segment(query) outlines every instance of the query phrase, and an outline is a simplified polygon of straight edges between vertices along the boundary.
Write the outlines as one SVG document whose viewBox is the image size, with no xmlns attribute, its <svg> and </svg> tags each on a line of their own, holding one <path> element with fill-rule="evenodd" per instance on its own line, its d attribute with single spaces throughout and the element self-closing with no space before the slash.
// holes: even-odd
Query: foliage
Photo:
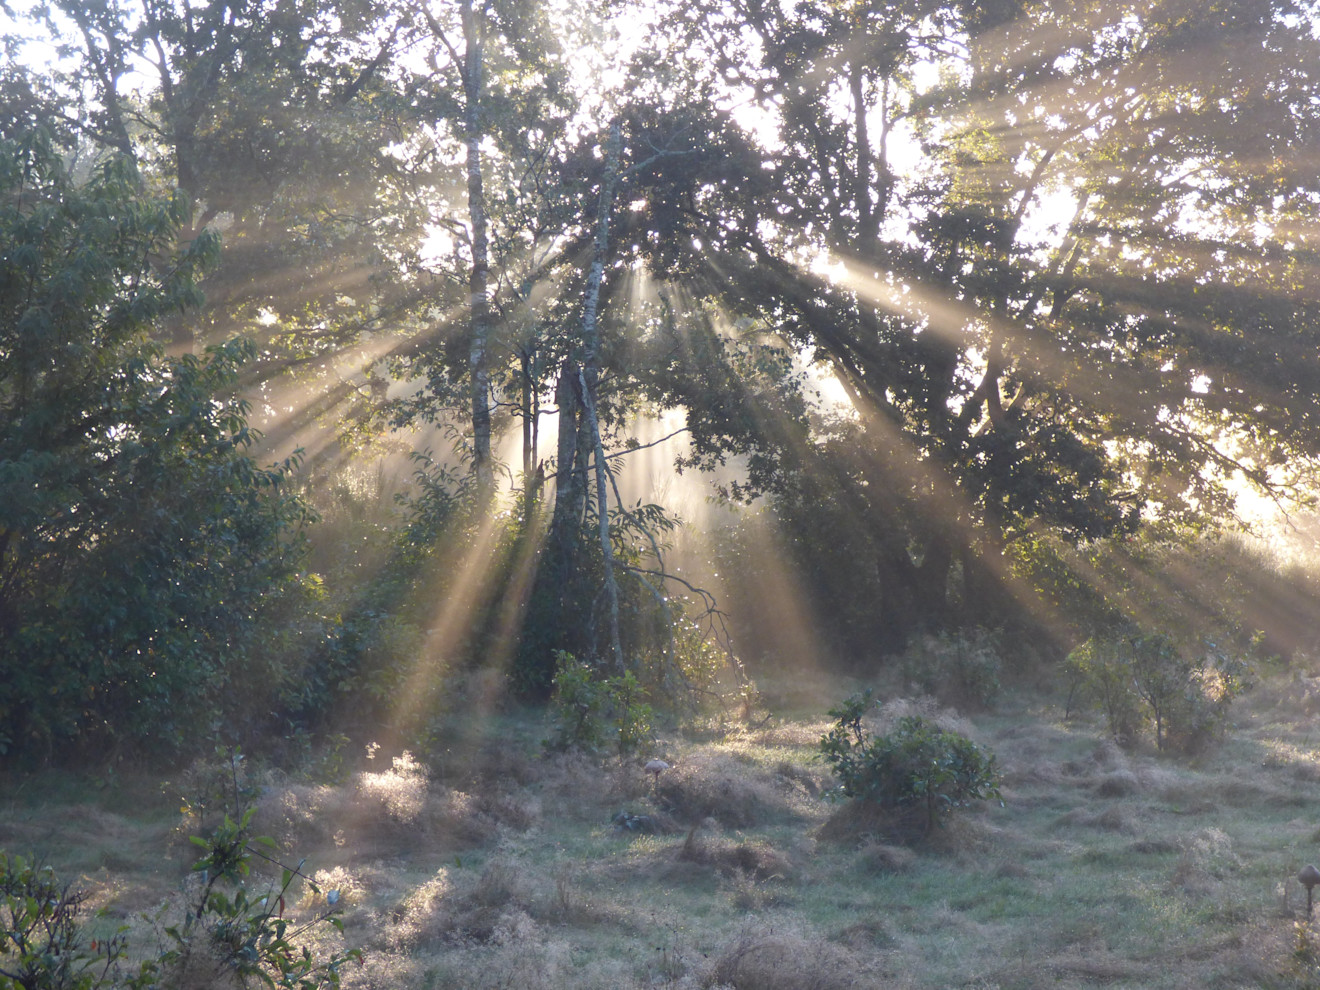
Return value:
<svg viewBox="0 0 1320 990">
<path fill-rule="evenodd" d="M 754 449 L 765 469 L 756 477 L 794 523 L 788 539 L 856 576 L 830 610 L 849 622 L 870 603 L 878 626 L 899 631 L 999 623 L 1019 597 L 1008 592 L 1003 558 L 1041 533 L 1070 545 L 1125 539 L 1146 523 L 1193 527 L 1227 515 L 1235 476 L 1281 493 L 1304 495 L 1319 438 L 1309 406 L 1320 372 L 1315 344 L 1320 312 L 1297 289 L 1315 280 L 1310 251 L 1285 232 L 1316 195 L 1315 178 L 1292 165 L 1315 137 L 1317 73 L 1294 71 L 1303 53 L 1314 62 L 1318 42 L 1290 2 L 1224 0 L 1187 11 L 1156 10 L 1136 24 L 1100 4 L 1078 20 L 1075 3 L 920 3 L 869 5 L 712 3 L 669 4 L 644 65 L 669 84 L 656 115 L 705 135 L 704 151 L 659 169 L 633 242 L 654 269 L 720 301 L 732 322 L 753 325 L 820 359 L 848 396 L 847 416 L 821 418 L 802 443 L 778 418 L 692 425 L 700 451 Z M 1206 68 L 1212 44 L 1270 53 L 1221 70 Z M 718 110 L 723 102 L 756 106 L 755 130 Z M 836 266 L 829 276 L 801 265 L 804 250 Z M 1077 97 L 1065 113 L 1048 100 L 1056 85 Z M 1260 245 L 1244 251 L 1222 249 L 1227 232 Z M 920 166 L 898 165 L 892 150 L 908 144 Z M 819 535 L 830 530 L 857 553 L 840 554 Z M 920 83 L 923 64 L 941 73 L 937 85 Z"/>
<path fill-rule="evenodd" d="M 673 619 L 669 630 L 670 641 L 653 650 L 643 652 L 640 665 L 642 677 L 648 690 L 660 697 L 675 711 L 690 711 L 701 707 L 700 698 L 717 697 L 723 685 L 721 678 L 729 674 L 735 676 L 738 690 L 750 689 L 742 676 L 741 665 L 724 647 L 716 632 L 683 614 Z M 682 603 L 680 599 L 675 599 L 675 612 L 679 611 Z M 667 648 L 672 651 L 668 656 L 664 655 Z"/>
<path fill-rule="evenodd" d="M 249 894 L 246 885 L 254 856 L 274 862 L 257 847 L 274 848 L 271 839 L 251 835 L 250 825 L 255 808 L 247 808 L 236 821 L 227 814 L 210 837 L 191 839 L 204 853 L 192 870 L 201 877 L 200 890 L 181 923 L 164 927 L 171 945 L 154 960 L 149 960 L 129 986 L 176 985 L 187 986 L 198 980 L 231 978 L 241 988 L 255 981 L 279 990 L 315 990 L 340 986 L 340 967 L 350 959 L 361 960 L 360 950 L 346 950 L 320 960 L 297 937 L 322 921 L 342 932 L 342 922 L 334 915 L 338 892 L 327 894 L 327 908 L 314 919 L 296 926 L 284 916 L 286 899 L 295 877 L 303 876 L 297 869 L 282 867 L 278 884 L 273 883 L 260 898 Z M 320 895 L 319 887 L 307 880 L 311 893 Z"/>
<path fill-rule="evenodd" d="M 1252 666 L 1246 658 L 1223 651 L 1210 642 L 1201 654 L 1189 657 L 1167 636 L 1132 634 L 1123 637 L 1088 640 L 1069 654 L 1064 669 L 1070 681 L 1069 710 L 1079 692 L 1104 712 L 1110 733 L 1123 744 L 1133 744 L 1144 726 L 1152 725 L 1157 749 L 1193 753 L 1221 737 L 1229 726 L 1229 710 L 1235 699 L 1251 685 Z"/>
<path fill-rule="evenodd" d="M 5 918 L 0 934 L 0 990 L 141 990 L 206 986 L 248 987 L 256 983 L 280 990 L 316 990 L 340 986 L 340 968 L 346 961 L 362 959 L 359 949 L 339 951 L 327 959 L 317 958 L 298 937 L 322 922 L 342 931 L 342 923 L 334 914 L 338 892 L 327 895 L 328 907 L 312 920 L 296 926 L 284 916 L 287 896 L 299 870 L 281 867 L 280 881 L 256 899 L 247 890 L 253 856 L 273 862 L 260 848 L 271 848 L 271 840 L 251 835 L 252 807 L 235 820 L 227 814 L 208 838 L 192 837 L 203 854 L 192 869 L 199 880 L 196 897 L 186 903 L 184 917 L 163 927 L 168 945 L 133 968 L 127 964 L 129 948 L 124 928 L 107 938 L 87 941 L 77 918 L 86 896 L 59 884 L 50 868 L 38 868 L 29 860 L 0 851 L 0 914 Z"/>
<path fill-rule="evenodd" d="M 942 634 L 924 637 L 910 646 L 899 659 L 899 670 L 906 680 L 922 692 L 943 702 L 961 707 L 990 708 L 1001 690 L 1000 676 L 1004 664 L 999 651 L 999 637 L 983 629 L 976 629 L 966 633 Z"/>
<path fill-rule="evenodd" d="M 210 814 L 228 809 L 247 807 L 258 792 L 249 778 L 245 755 L 239 747 L 217 746 L 210 759 L 198 758 L 184 771 L 177 783 L 181 812 L 192 827 L 201 830 L 207 828 Z"/>
<path fill-rule="evenodd" d="M 611 677 L 602 676 L 600 671 L 562 651 L 556 658 L 556 671 L 551 706 L 554 734 L 544 745 L 551 750 L 581 749 L 592 752 L 608 745 L 620 756 L 630 755 L 652 738 L 653 709 L 644 699 L 641 686 L 631 671 Z"/>
<path fill-rule="evenodd" d="M 86 895 L 56 881 L 54 872 L 22 857 L 0 851 L 0 911 L 4 916 L 0 929 L 0 990 L 89 990 L 110 985 L 106 975 L 122 953 L 122 940 L 117 934 L 102 945 L 85 943 L 75 920 Z"/>
<path fill-rule="evenodd" d="M 555 650 L 597 656 L 607 556 L 593 549 L 585 421 L 546 459 L 541 410 L 590 398 L 610 465 L 630 446 L 628 419 L 642 408 L 684 412 L 689 467 L 738 466 L 729 497 L 766 494 L 797 596 L 834 653 L 869 661 L 899 653 L 916 634 L 1005 624 L 1043 604 L 1113 616 L 1112 586 L 1087 558 L 1148 528 L 1190 531 L 1229 517 L 1241 480 L 1281 497 L 1305 493 L 1320 450 L 1320 318 L 1313 245 L 1299 234 L 1314 215 L 1319 41 L 1296 0 L 1226 0 L 1155 7 L 1134 20 L 1121 5 L 913 0 L 899 4 L 663 2 L 647 7 L 645 40 L 627 67 L 600 17 L 633 18 L 629 4 L 570 4 L 559 12 L 527 0 L 421 6 L 389 0 L 48 1 L 14 13 L 3 49 L 66 53 L 46 71 L 0 68 L 0 131 L 13 138 L 47 122 L 90 183 L 81 209 L 57 216 L 61 166 L 38 155 L 6 163 L 5 211 L 5 300 L 22 297 L 24 265 L 47 265 L 37 306 L 4 314 L 0 417 L 43 388 L 16 455 L 0 448 L 0 670 L 17 685 L 15 705 L 0 700 L 0 743 L 25 751 L 97 732 L 116 741 L 248 728 L 237 694 L 276 694 L 296 722 L 333 716 L 364 696 L 381 712 L 418 652 L 478 659 L 514 626 L 512 683 L 540 701 L 551 691 Z M 271 449 L 316 426 L 335 436 L 310 467 L 329 465 L 391 405 L 399 423 L 452 424 L 489 483 L 490 430 L 522 428 L 521 524 L 502 531 L 491 580 L 465 629 L 428 648 L 421 606 L 449 591 L 433 547 L 397 548 L 379 585 L 354 561 L 324 586 L 300 575 L 300 504 L 285 484 L 296 462 L 257 470 L 240 385 L 281 411 Z M 615 507 L 622 652 L 683 673 L 669 631 L 682 624 L 649 556 L 656 516 Z M 115 336 L 132 332 L 217 346 L 180 359 Z M 328 385 L 323 402 L 290 402 L 269 376 L 287 373 Z M 474 531 L 419 517 L 406 538 L 470 542 Z M 613 217 L 602 148 L 613 126 L 622 132 Z M 598 346 L 584 335 L 586 284 L 602 287 Z M 844 403 L 813 402 L 807 364 L 842 389 Z M 741 588 L 757 626 L 779 597 Z M 554 491 L 552 538 L 538 532 L 541 493 Z M 623 81 L 607 93 L 574 60 Z M 530 595 L 519 563 L 536 561 Z M 143 188 L 181 190 L 158 203 Z"/>
<path fill-rule="evenodd" d="M 124 158 L 98 163 L 85 183 L 76 183 L 45 133 L 36 130 L 0 139 L 0 500 L 0 673 L 9 688 L 0 704 L 0 729 L 20 748 L 150 740 L 154 748 L 178 749 L 218 730 L 241 733 L 264 714 L 251 698 L 276 696 L 292 676 L 304 640 L 315 631 L 300 623 L 318 590 L 300 569 L 309 510 L 286 483 L 298 460 L 260 468 L 249 453 L 257 437 L 247 424 L 248 404 L 232 395 L 241 368 L 253 355 L 251 344 L 238 340 L 210 348 L 202 355 L 167 356 L 145 337 L 155 322 L 198 302 L 195 279 L 219 247 L 206 233 L 178 251 L 174 240 L 189 211 L 184 198 L 156 199 Z"/>
<path fill-rule="evenodd" d="M 290 714 L 296 719 L 320 726 L 374 727 L 385 717 L 423 648 L 423 623 L 429 621 L 428 597 L 441 598 L 450 593 L 435 565 L 441 546 L 458 553 L 470 537 L 470 490 L 463 479 L 427 452 L 414 452 L 412 485 L 389 496 L 379 480 L 369 483 L 342 481 L 330 495 L 322 494 L 323 513 L 333 528 L 318 534 L 316 555 L 325 570 L 330 593 L 327 609 L 332 620 L 318 652 L 310 659 L 295 696 L 290 697 Z"/>
<path fill-rule="evenodd" d="M 963 736 L 939 728 L 921 716 L 904 716 L 889 734 L 873 738 L 862 722 L 873 705 L 870 691 L 853 696 L 828 712 L 836 724 L 820 741 L 820 751 L 840 781 L 839 792 L 846 797 L 874 803 L 885 809 L 922 809 L 926 833 L 947 822 L 952 813 L 976 800 L 1001 799 L 998 787 L 999 774 L 994 755 Z"/>
<path fill-rule="evenodd" d="M 589 751 L 597 749 L 604 742 L 608 696 L 605 686 L 590 665 L 576 660 L 570 654 L 560 653 L 557 658 L 551 707 L 555 728 L 555 735 L 545 743 L 549 749 L 581 748 Z"/>
<path fill-rule="evenodd" d="M 1140 708 L 1139 697 L 1133 688 L 1131 672 L 1124 653 L 1115 642 L 1090 639 L 1069 654 L 1064 663 L 1065 676 L 1069 679 L 1069 696 L 1065 712 L 1071 713 L 1076 698 L 1079 693 L 1103 712 L 1110 734 L 1121 743 L 1129 744 L 1135 741 L 1145 722 L 1145 714 Z"/>
<path fill-rule="evenodd" d="M 611 694 L 612 726 L 617 738 L 616 751 L 620 757 L 633 754 L 654 738 L 653 723 L 654 712 L 650 704 L 645 702 L 643 689 L 631 670 L 608 681 Z"/>
<path fill-rule="evenodd" d="M 645 689 L 668 705 L 681 706 L 694 688 L 706 686 L 715 660 L 689 616 L 684 594 L 674 594 L 663 565 L 666 538 L 679 526 L 678 520 L 660 505 L 639 503 L 610 509 L 611 540 L 618 593 L 620 638 L 625 656 L 633 657 L 635 670 Z M 542 701 L 550 694 L 556 669 L 553 661 L 562 652 L 581 657 L 595 656 L 608 636 L 600 592 L 604 570 L 594 498 L 584 498 L 584 519 L 550 534 L 545 551 L 538 555 L 535 574 L 511 676 L 515 689 L 524 696 Z"/>
<path fill-rule="evenodd" d="M 390 265 L 416 241 L 418 215 L 408 213 L 392 183 L 397 162 L 384 150 L 398 135 L 399 105 L 385 77 L 393 42 L 375 36 L 388 9 L 372 0 L 329 0 L 319 3 L 260 0 L 237 8 L 220 0 L 181 4 L 53 0 L 13 18 L 19 47 L 53 31 L 51 41 L 69 56 L 57 65 L 42 58 L 38 94 L 19 100 L 43 120 L 72 123 L 87 154 L 110 150 L 198 207 L 185 226 L 189 236 L 223 226 L 229 249 L 206 276 L 207 302 L 192 324 L 172 323 L 167 332 L 177 340 L 222 340 L 242 331 L 258 337 L 258 363 L 248 370 L 264 379 L 290 369 L 328 381 L 320 362 L 357 336 L 394 289 Z M 143 66 L 146 84 L 140 94 L 127 88 L 133 65 Z M 385 202 L 394 207 L 387 222 L 379 222 Z"/>
</svg>

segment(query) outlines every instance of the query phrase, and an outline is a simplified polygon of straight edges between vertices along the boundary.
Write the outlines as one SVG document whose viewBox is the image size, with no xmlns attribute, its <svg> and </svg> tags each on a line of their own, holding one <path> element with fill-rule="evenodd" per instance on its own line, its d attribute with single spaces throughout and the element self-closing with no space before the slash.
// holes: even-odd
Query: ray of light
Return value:
<svg viewBox="0 0 1320 990">
<path fill-rule="evenodd" d="M 923 326 L 967 352 L 981 343 L 972 331 L 978 326 L 989 328 L 1010 346 L 1019 370 L 1057 389 L 1069 391 L 1087 406 L 1118 422 L 1140 427 L 1142 419 L 1161 415 L 1162 402 L 1157 377 L 1167 373 L 1162 369 L 1129 367 L 1121 376 L 1074 361 L 1045 328 L 1025 321 L 990 317 L 967 304 L 949 299 L 946 294 L 908 280 L 900 291 L 870 271 L 840 259 L 838 282 L 869 302 Z M 1211 324 L 1186 316 L 1178 318 L 1181 330 L 1208 336 L 1219 332 Z M 1207 436 L 1201 446 L 1205 452 L 1231 459 L 1231 453 Z M 1175 416 L 1194 416 L 1192 409 L 1164 409 L 1166 426 L 1176 428 Z M 1284 404 L 1288 398 L 1276 390 L 1260 398 Z M 1212 369 L 1177 369 L 1189 377 Z"/>
<path fill-rule="evenodd" d="M 491 678 L 485 685 L 486 691 L 478 700 L 484 711 L 491 711 L 507 687 L 504 678 L 512 670 L 512 663 L 521 640 L 526 612 L 533 588 L 540 556 L 549 532 L 549 515 L 547 511 L 538 511 L 532 518 L 513 554 L 507 575 L 501 586 L 500 599 L 494 618 L 493 628 L 483 656 L 483 668 Z"/>
<path fill-rule="evenodd" d="M 267 382 L 253 424 L 263 432 L 262 449 L 278 459 L 289 456 L 297 449 L 302 449 L 309 458 L 319 456 L 338 440 L 343 411 L 370 386 L 366 371 L 396 352 L 403 344 L 394 338 L 383 338 L 347 346 L 318 362 L 318 380 L 307 382 L 288 377 Z"/>
<path fill-rule="evenodd" d="M 419 603 L 434 595 L 436 604 L 428 610 L 422 643 L 415 660 L 395 695 L 391 722 L 403 730 L 414 728 L 422 719 L 452 661 L 460 658 L 471 632 L 478 627 L 478 615 L 489 603 L 499 572 L 497 546 L 506 519 L 497 513 L 485 513 L 474 531 L 465 540 L 443 547 L 429 566 L 429 575 L 417 583 L 415 594 Z M 399 740 L 388 740 L 397 746 Z"/>
<path fill-rule="evenodd" d="M 782 664 L 782 671 L 805 675 L 837 666 L 837 658 L 825 655 L 823 648 L 826 621 L 812 610 L 811 598 L 801 576 L 792 564 L 790 551 L 783 544 L 782 534 L 766 513 L 748 514 L 743 544 L 747 550 L 746 574 L 719 574 L 711 584 L 724 599 L 748 600 L 752 588 L 760 606 L 754 611 L 759 623 L 755 633 L 758 643 L 771 654 L 771 665 Z"/>
<path fill-rule="evenodd" d="M 965 546 L 980 548 L 989 536 L 976 521 L 980 516 L 966 494 L 916 447 L 915 443 L 877 407 L 868 402 L 866 395 L 854 389 L 850 393 L 868 427 L 897 458 L 888 469 L 921 492 L 920 505 L 924 524 L 954 533 Z M 1065 628 L 1067 624 L 1062 606 L 1048 603 L 1014 567 L 1009 560 L 992 550 L 980 555 L 980 560 L 994 578 L 1024 609 L 1048 627 Z M 928 324 L 963 339 L 962 324 L 973 315 L 970 309 L 933 293 L 922 293 L 920 299 L 937 317 Z M 872 301 L 882 305 L 895 303 L 892 290 L 882 286 Z M 793 445 L 797 456 L 806 456 L 805 464 L 812 464 L 814 451 L 806 442 Z M 914 304 L 905 293 L 899 302 L 905 315 L 913 312 Z M 1089 576 L 1103 587 L 1109 580 L 1097 571 Z M 860 281 L 868 288 L 876 282 L 868 275 Z M 712 265 L 718 264 L 714 258 L 707 258 Z"/>
</svg>

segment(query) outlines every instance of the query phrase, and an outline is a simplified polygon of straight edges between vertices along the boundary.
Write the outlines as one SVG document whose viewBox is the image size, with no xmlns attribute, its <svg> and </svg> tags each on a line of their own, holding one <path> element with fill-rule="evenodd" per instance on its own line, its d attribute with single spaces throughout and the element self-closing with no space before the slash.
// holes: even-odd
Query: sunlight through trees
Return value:
<svg viewBox="0 0 1320 990">
<path fill-rule="evenodd" d="M 1243 521 L 1242 500 L 1296 514 L 1314 505 L 1320 438 L 1320 282 L 1315 221 L 1320 200 L 1320 10 L 1300 0 L 1117 3 L 1046 0 L 694 0 L 589 4 L 566 0 L 52 0 L 1 5 L 0 130 L 0 673 L 25 692 L 0 703 L 0 740 L 25 750 L 138 739 L 186 692 L 209 733 L 237 732 L 229 692 L 261 692 L 262 727 L 385 724 L 406 741 L 449 706 L 547 698 L 564 655 L 680 707 L 746 689 L 746 663 L 879 669 L 922 635 L 1008 630 L 1061 657 L 1083 640 L 1142 628 L 1196 652 L 1208 636 L 1285 653 L 1302 646 L 1305 602 L 1212 587 L 1186 563 Z M 668 494 L 708 493 L 728 511 L 702 529 L 636 485 L 658 421 L 670 423 Z"/>
</svg>

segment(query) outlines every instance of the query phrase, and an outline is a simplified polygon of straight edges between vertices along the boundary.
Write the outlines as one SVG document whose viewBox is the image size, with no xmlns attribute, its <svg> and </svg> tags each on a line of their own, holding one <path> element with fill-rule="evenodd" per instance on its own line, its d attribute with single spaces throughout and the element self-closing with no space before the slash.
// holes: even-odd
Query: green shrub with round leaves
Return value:
<svg viewBox="0 0 1320 990">
<path fill-rule="evenodd" d="M 840 781 L 838 793 L 845 797 L 872 802 L 886 809 L 919 811 L 925 832 L 945 823 L 955 811 L 981 799 L 1002 800 L 998 787 L 999 775 L 994 754 L 961 735 L 941 728 L 921 716 L 904 716 L 890 733 L 873 737 L 864 724 L 865 715 L 874 707 L 870 690 L 852 697 L 828 712 L 836 724 L 820 741 L 821 753 Z"/>
</svg>

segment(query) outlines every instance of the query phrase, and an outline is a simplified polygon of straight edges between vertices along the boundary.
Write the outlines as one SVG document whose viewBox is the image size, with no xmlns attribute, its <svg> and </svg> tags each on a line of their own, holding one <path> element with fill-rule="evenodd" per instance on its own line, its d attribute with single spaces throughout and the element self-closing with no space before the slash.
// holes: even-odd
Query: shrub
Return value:
<svg viewBox="0 0 1320 990">
<path fill-rule="evenodd" d="M 222 985 L 226 974 L 233 974 L 235 986 L 247 986 L 257 982 L 282 990 L 312 990 L 340 985 L 339 967 L 349 959 L 360 959 L 360 951 L 350 950 L 321 961 L 295 940 L 311 923 L 295 927 L 284 915 L 287 893 L 299 871 L 283 867 L 279 884 L 272 884 L 261 898 L 250 896 L 246 888 L 252 857 L 271 859 L 253 846 L 274 847 L 272 840 L 251 836 L 250 825 L 255 809 L 250 807 L 236 821 L 228 815 L 209 838 L 192 838 L 205 854 L 192 868 L 201 878 L 200 890 L 181 923 L 163 929 L 170 942 L 158 958 L 146 961 L 137 977 L 128 981 L 130 987 Z M 315 919 L 340 929 L 341 921 L 332 915 L 339 895 L 333 890 L 327 896 L 327 909 Z M 308 883 L 314 893 L 320 893 L 315 885 Z"/>
<path fill-rule="evenodd" d="M 20 758 L 62 755 L 103 758 L 122 744 L 153 753 L 186 752 L 220 726 L 237 735 L 264 730 L 267 701 L 297 679 L 299 657 L 318 639 L 317 582 L 303 571 L 311 507 L 290 488 L 300 455 L 263 467 L 240 384 L 258 348 L 238 338 L 209 346 L 203 354 L 169 355 L 153 338 L 161 320 L 201 304 L 198 281 L 219 254 L 219 238 L 211 229 L 179 239 L 192 222 L 188 196 L 157 197 L 128 155 L 104 156 L 83 181 L 47 130 L 19 125 L 0 137 L 0 514 L 0 735 Z"/>
<path fill-rule="evenodd" d="M 85 896 L 57 882 L 52 869 L 40 867 L 21 857 L 0 853 L 0 903 L 5 921 L 0 930 L 0 987 L 33 990 L 76 990 L 98 986 L 94 968 L 100 964 L 112 967 L 122 951 L 122 940 L 117 936 L 103 945 L 83 943 L 75 920 Z"/>
<path fill-rule="evenodd" d="M 187 828 L 201 831 L 209 827 L 212 815 L 247 807 L 260 794 L 260 789 L 248 773 L 249 767 L 240 747 L 217 746 L 211 757 L 198 757 L 182 773 L 176 785 Z"/>
<path fill-rule="evenodd" d="M 251 836 L 250 825 L 254 810 L 250 808 L 235 819 L 227 815 L 209 838 L 192 837 L 204 854 L 193 868 L 196 895 L 185 903 L 185 914 L 176 924 L 164 924 L 165 948 L 131 968 L 126 965 L 128 945 L 123 929 L 107 939 L 84 940 L 78 917 L 86 895 L 58 882 L 53 871 L 21 857 L 0 853 L 0 990 L 150 990 L 173 987 L 244 987 L 259 983 L 280 990 L 316 990 L 340 986 L 339 968 L 347 959 L 361 959 L 357 949 L 319 960 L 297 938 L 319 921 L 340 929 L 340 920 L 333 916 L 339 893 L 332 891 L 326 897 L 327 908 L 311 921 L 295 927 L 284 916 L 287 893 L 298 871 L 283 867 L 280 880 L 258 899 L 247 893 L 252 857 L 275 862 L 253 846 L 272 846 L 271 840 Z"/>
<path fill-rule="evenodd" d="M 632 753 L 652 737 L 653 708 L 644 700 L 642 686 L 630 671 L 616 677 L 603 677 L 599 670 L 560 650 L 557 659 L 551 708 L 554 725 L 553 736 L 545 742 L 547 748 L 556 751 L 578 749 L 594 752 L 608 743 L 622 756 Z"/>
<path fill-rule="evenodd" d="M 1187 658 L 1168 637 L 1132 635 L 1104 640 L 1090 639 L 1071 653 L 1064 664 L 1071 682 L 1068 705 L 1069 713 L 1077 697 L 1088 698 L 1104 712 L 1110 732 L 1123 744 L 1132 744 L 1145 726 L 1152 725 L 1157 749 L 1192 753 L 1221 737 L 1229 726 L 1228 715 L 1233 702 L 1250 684 L 1251 665 L 1245 660 L 1221 650 L 1211 643 L 1200 657 Z"/>
<path fill-rule="evenodd" d="M 1117 641 L 1090 639 L 1069 654 L 1065 661 L 1064 668 L 1070 687 L 1065 714 L 1070 717 L 1076 702 L 1088 700 L 1104 714 L 1110 734 L 1122 744 L 1128 745 L 1137 738 L 1144 725 L 1146 716 L 1140 704 L 1140 698 L 1134 690 L 1130 660 Z"/>
<path fill-rule="evenodd" d="M 993 798 L 1002 801 L 998 787 L 999 776 L 994 755 L 959 734 L 940 729 L 920 716 L 905 716 L 887 736 L 871 737 L 862 722 L 872 703 L 870 691 L 852 697 L 828 712 L 836 724 L 820 741 L 821 752 L 840 780 L 839 791 L 843 796 L 876 803 L 884 809 L 921 809 L 926 833 L 945 823 L 955 809 L 964 807 L 974 800 Z"/>
</svg>

